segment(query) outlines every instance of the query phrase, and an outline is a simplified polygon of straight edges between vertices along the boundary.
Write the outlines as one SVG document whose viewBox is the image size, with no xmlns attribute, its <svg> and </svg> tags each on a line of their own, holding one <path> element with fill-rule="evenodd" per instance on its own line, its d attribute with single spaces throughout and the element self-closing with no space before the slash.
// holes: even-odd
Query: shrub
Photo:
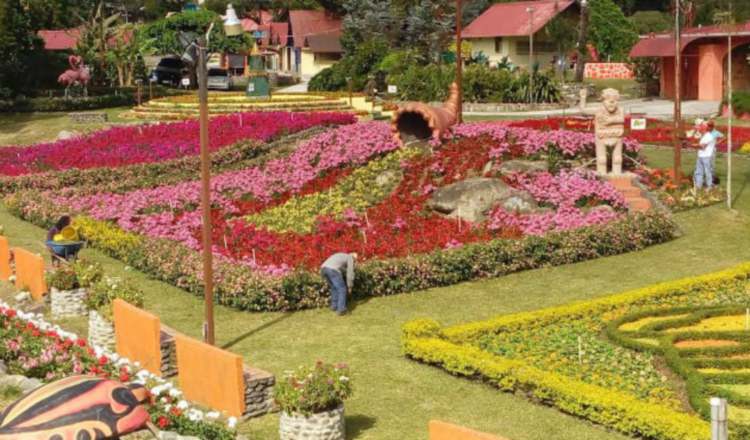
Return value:
<svg viewBox="0 0 750 440">
<path fill-rule="evenodd" d="M 121 299 L 137 307 L 143 307 L 143 294 L 132 282 L 118 278 L 104 277 L 96 283 L 88 294 L 86 300 L 86 304 L 89 309 L 97 311 L 108 320 L 112 320 L 112 312 L 111 305 L 115 299 Z"/>
<path fill-rule="evenodd" d="M 72 290 L 80 287 L 80 285 L 76 271 L 72 265 L 66 264 L 62 264 L 56 269 L 47 275 L 47 283 L 49 287 L 57 289 L 57 290 L 66 291 Z"/>
<path fill-rule="evenodd" d="M 350 381 L 349 368 L 344 364 L 328 364 L 318 361 L 314 367 L 300 367 L 294 372 L 289 373 L 277 383 L 274 389 L 274 397 L 281 410 L 288 414 L 298 413 L 307 416 L 314 414 L 333 410 L 342 405 L 345 400 L 351 396 L 352 388 Z"/>
<path fill-rule="evenodd" d="M 96 262 L 90 262 L 84 259 L 79 259 L 72 264 L 73 269 L 75 272 L 80 287 L 87 288 L 91 287 L 101 281 L 104 275 L 104 271 L 102 265 Z"/>
</svg>

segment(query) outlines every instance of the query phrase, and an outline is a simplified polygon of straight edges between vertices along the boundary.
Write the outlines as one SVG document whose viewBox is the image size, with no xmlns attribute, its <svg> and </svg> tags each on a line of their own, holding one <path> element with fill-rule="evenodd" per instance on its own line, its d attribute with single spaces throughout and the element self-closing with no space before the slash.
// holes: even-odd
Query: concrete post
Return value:
<svg viewBox="0 0 750 440">
<path fill-rule="evenodd" d="M 727 403 L 726 399 L 714 397 L 710 399 L 711 413 L 711 440 L 728 440 L 728 422 L 727 424 L 728 414 Z"/>
</svg>

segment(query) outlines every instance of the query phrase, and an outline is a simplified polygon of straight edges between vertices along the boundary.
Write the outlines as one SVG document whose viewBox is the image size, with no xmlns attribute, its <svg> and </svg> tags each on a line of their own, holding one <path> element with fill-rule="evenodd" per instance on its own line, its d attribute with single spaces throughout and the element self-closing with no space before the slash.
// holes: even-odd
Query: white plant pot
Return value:
<svg viewBox="0 0 750 440">
<path fill-rule="evenodd" d="M 71 290 L 58 290 L 52 286 L 50 296 L 50 304 L 52 317 L 56 319 L 61 318 L 86 316 L 88 311 L 85 302 L 87 293 L 86 289 L 82 288 Z"/>
<path fill-rule="evenodd" d="M 342 405 L 331 411 L 313 414 L 308 417 L 301 414 L 289 414 L 282 412 L 280 416 L 280 429 L 279 427 L 280 440 L 345 440 L 345 428 L 344 407 Z"/>
<path fill-rule="evenodd" d="M 89 344 L 110 349 L 114 347 L 115 341 L 115 333 L 113 324 L 107 320 L 96 311 L 92 310 L 89 313 L 89 335 L 88 340 Z"/>
</svg>

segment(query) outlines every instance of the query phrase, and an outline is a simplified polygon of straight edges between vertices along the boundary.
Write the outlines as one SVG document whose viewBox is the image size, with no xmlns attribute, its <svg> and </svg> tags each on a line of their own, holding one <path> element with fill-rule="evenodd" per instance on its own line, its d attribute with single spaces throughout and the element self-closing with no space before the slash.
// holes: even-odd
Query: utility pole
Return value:
<svg viewBox="0 0 750 440">
<path fill-rule="evenodd" d="M 588 23 L 588 12 L 587 8 L 588 4 L 588 0 L 580 0 L 581 13 L 579 27 L 579 33 L 577 46 L 577 59 L 575 77 L 575 81 L 579 83 L 583 81 L 584 77 L 586 50 L 587 31 Z"/>
<path fill-rule="evenodd" d="M 535 100 L 534 97 L 534 29 L 533 31 L 534 23 L 534 14 L 535 10 L 534 7 L 527 7 L 526 11 L 529 13 L 529 102 L 533 105 Z"/>
<path fill-rule="evenodd" d="M 681 43 L 680 14 L 681 4 L 680 0 L 675 0 L 675 47 L 674 68 L 675 88 L 674 99 L 674 126 L 673 130 L 674 166 L 674 177 L 675 183 L 679 183 L 681 176 L 681 136 L 682 132 L 681 99 Z"/>
<path fill-rule="evenodd" d="M 732 134 L 733 122 L 733 58 L 732 54 L 733 46 L 733 38 L 732 34 L 734 21 L 733 18 L 733 2 L 730 0 L 729 4 L 728 29 L 728 77 L 727 81 L 728 93 L 728 109 L 729 113 L 728 118 L 727 149 L 727 181 L 726 185 L 727 197 L 727 207 L 732 210 L 732 146 L 733 138 Z"/>
<path fill-rule="evenodd" d="M 462 84 L 462 39 L 461 35 L 462 31 L 462 0 L 456 0 L 456 82 L 458 90 L 457 121 L 459 124 L 463 122 L 463 116 L 462 111 L 463 107 Z"/>
</svg>

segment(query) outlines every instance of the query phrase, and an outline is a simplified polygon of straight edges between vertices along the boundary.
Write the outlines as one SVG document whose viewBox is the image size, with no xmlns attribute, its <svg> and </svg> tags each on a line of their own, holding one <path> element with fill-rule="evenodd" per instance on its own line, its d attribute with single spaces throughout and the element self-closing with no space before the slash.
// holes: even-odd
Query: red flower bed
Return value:
<svg viewBox="0 0 750 440">
<path fill-rule="evenodd" d="M 87 136 L 26 147 L 17 146 L 0 149 L 0 174 L 13 176 L 55 170 L 78 168 L 116 167 L 138 163 L 157 162 L 185 156 L 197 155 L 199 151 L 199 122 L 194 120 L 180 122 L 139 126 L 122 126 L 100 131 Z M 355 122 L 354 115 L 342 113 L 313 113 L 260 112 L 213 117 L 210 122 L 210 149 L 215 151 L 244 139 L 263 141 L 268 141 L 282 134 L 297 132 L 317 125 L 348 124 Z"/>
</svg>

